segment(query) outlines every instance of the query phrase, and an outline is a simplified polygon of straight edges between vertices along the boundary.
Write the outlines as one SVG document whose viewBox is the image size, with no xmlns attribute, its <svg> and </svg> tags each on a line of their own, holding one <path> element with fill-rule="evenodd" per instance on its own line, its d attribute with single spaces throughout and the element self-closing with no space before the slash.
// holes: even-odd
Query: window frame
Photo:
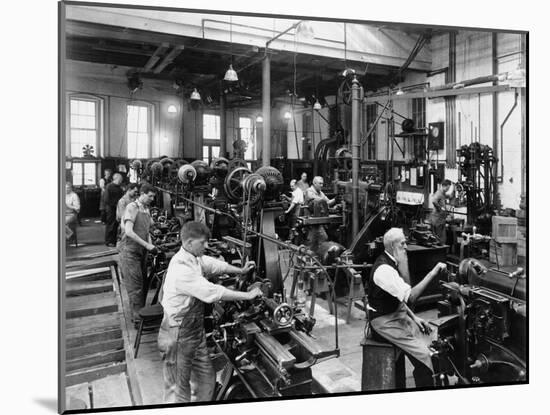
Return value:
<svg viewBox="0 0 550 415">
<path fill-rule="evenodd" d="M 146 159 L 151 158 L 153 142 L 154 122 L 154 118 L 155 106 L 152 102 L 132 100 L 126 102 L 126 138 L 126 157 L 129 159 Z M 144 155 L 137 154 L 133 155 L 130 155 L 129 148 L 129 137 L 128 122 L 129 106 L 144 107 L 147 109 L 147 130 L 148 138 L 146 148 L 146 154 Z"/>
<path fill-rule="evenodd" d="M 83 158 L 85 157 L 81 151 L 79 155 L 72 155 L 72 148 L 71 103 L 74 100 L 92 102 L 95 106 L 95 130 L 96 134 L 94 146 L 94 157 L 103 157 L 104 123 L 104 98 L 95 95 L 76 92 L 69 92 L 67 95 L 67 111 L 68 115 L 66 123 L 67 127 L 66 149 L 65 154 L 75 160 Z"/>
<path fill-rule="evenodd" d="M 94 188 L 98 186 L 98 180 L 100 160 L 89 158 L 79 158 L 72 160 L 72 166 L 71 171 L 72 183 L 75 188 Z M 75 180 L 74 167 L 78 164 L 82 165 L 82 171 L 84 171 L 84 165 L 89 164 L 95 165 L 94 183 L 90 184 L 84 183 L 85 174 L 82 175 L 82 181 L 78 183 Z"/>
</svg>

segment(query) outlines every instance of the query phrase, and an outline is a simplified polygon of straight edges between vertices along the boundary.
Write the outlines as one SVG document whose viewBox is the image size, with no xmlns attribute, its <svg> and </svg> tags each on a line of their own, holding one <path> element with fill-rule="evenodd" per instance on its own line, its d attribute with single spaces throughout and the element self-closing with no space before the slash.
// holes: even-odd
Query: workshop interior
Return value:
<svg viewBox="0 0 550 415">
<path fill-rule="evenodd" d="M 485 29 L 292 17 L 60 2 L 60 134 L 65 223 L 60 242 L 65 261 L 60 274 L 60 411 L 81 411 L 193 402 L 244 402 L 398 390 L 403 391 L 528 383 L 527 215 L 527 32 Z M 169 312 L 178 303 L 181 326 L 172 327 L 174 363 L 160 340 Z M 218 296 L 207 301 L 192 290 L 176 291 L 186 278 L 194 278 Z M 184 328 L 191 319 L 200 333 L 202 356 L 184 344 L 191 331 Z M 194 366 L 201 358 L 214 373 L 210 394 Z M 186 314 L 188 300 L 201 313 Z M 168 387 L 167 366 L 177 374 Z M 197 240 L 205 250 L 199 254 L 191 248 Z M 184 353 L 193 368 L 181 367 Z M 190 263 L 204 264 L 194 274 Z"/>
</svg>

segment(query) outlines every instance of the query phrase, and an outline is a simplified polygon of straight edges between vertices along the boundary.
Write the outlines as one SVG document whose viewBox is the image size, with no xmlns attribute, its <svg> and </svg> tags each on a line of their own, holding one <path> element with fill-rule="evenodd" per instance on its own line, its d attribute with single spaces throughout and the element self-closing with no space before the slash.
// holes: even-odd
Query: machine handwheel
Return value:
<svg viewBox="0 0 550 415">
<path fill-rule="evenodd" d="M 339 89 L 338 90 L 338 94 L 342 100 L 346 105 L 351 105 L 351 97 L 352 83 L 350 79 L 345 79 L 340 85 Z"/>
<path fill-rule="evenodd" d="M 248 168 L 244 167 L 238 167 L 229 173 L 226 177 L 224 185 L 224 189 L 228 197 L 234 202 L 238 202 L 242 198 L 243 194 L 242 182 L 247 175 L 251 174 L 251 172 Z"/>
</svg>

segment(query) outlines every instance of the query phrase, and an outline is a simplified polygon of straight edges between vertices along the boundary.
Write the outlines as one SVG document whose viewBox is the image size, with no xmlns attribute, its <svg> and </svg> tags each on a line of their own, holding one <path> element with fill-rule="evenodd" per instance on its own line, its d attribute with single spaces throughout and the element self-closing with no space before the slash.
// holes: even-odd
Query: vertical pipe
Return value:
<svg viewBox="0 0 550 415">
<path fill-rule="evenodd" d="M 359 129 L 359 117 L 360 87 L 356 77 L 353 78 L 352 85 L 352 91 L 351 126 L 352 168 L 352 234 L 354 238 L 357 235 L 359 231 L 358 200 L 359 180 L 359 154 L 360 150 Z"/>
<path fill-rule="evenodd" d="M 226 98 L 223 87 L 223 85 L 220 81 L 220 103 L 219 101 L 220 109 L 220 157 L 226 157 L 227 147 L 227 128 L 226 105 Z"/>
<path fill-rule="evenodd" d="M 270 120 L 271 112 L 270 69 L 270 57 L 266 50 L 266 54 L 262 63 L 262 101 L 263 123 L 262 157 L 262 166 L 270 166 L 271 150 L 270 135 L 271 123 L 271 118 Z M 282 138 L 286 140 L 286 137 Z"/>
<path fill-rule="evenodd" d="M 495 91 L 492 95 L 492 142 L 493 154 L 498 154 L 498 95 Z M 498 38 L 498 34 L 493 32 L 492 37 L 492 72 L 497 74 L 498 68 L 497 46 Z M 500 208 L 498 201 L 498 185 L 494 185 L 492 197 L 493 204 L 498 205 L 495 207 Z M 502 160 L 499 160 L 495 163 L 493 163 L 492 176 L 496 179 L 498 175 L 498 164 L 502 164 Z M 498 85 L 498 82 L 493 81 L 493 85 Z"/>
</svg>

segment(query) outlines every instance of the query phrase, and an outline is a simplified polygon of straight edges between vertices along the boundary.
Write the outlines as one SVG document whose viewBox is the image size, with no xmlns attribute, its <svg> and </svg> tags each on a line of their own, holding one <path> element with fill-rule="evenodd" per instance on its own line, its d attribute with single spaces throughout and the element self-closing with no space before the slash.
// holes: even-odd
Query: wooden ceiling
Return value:
<svg viewBox="0 0 550 415">
<path fill-rule="evenodd" d="M 187 96 L 197 86 L 203 95 L 209 95 L 216 104 L 222 87 L 227 92 L 229 106 L 257 106 L 261 98 L 262 77 L 261 64 L 265 49 L 247 45 L 153 32 L 72 20 L 67 20 L 66 25 L 66 58 L 72 60 L 97 63 L 130 68 L 127 74 L 138 73 L 143 82 L 154 79 L 178 82 Z M 398 68 L 372 64 L 368 64 L 368 72 L 365 77 L 366 63 L 346 61 L 313 55 L 271 50 L 271 93 L 273 98 L 287 95 L 292 91 L 295 83 L 298 97 L 323 96 L 335 95 L 342 80 L 341 73 L 346 67 L 355 69 L 360 76 L 360 81 L 367 91 L 388 85 L 391 76 Z M 239 76 L 239 83 L 231 86 L 221 81 L 231 61 Z"/>
</svg>

